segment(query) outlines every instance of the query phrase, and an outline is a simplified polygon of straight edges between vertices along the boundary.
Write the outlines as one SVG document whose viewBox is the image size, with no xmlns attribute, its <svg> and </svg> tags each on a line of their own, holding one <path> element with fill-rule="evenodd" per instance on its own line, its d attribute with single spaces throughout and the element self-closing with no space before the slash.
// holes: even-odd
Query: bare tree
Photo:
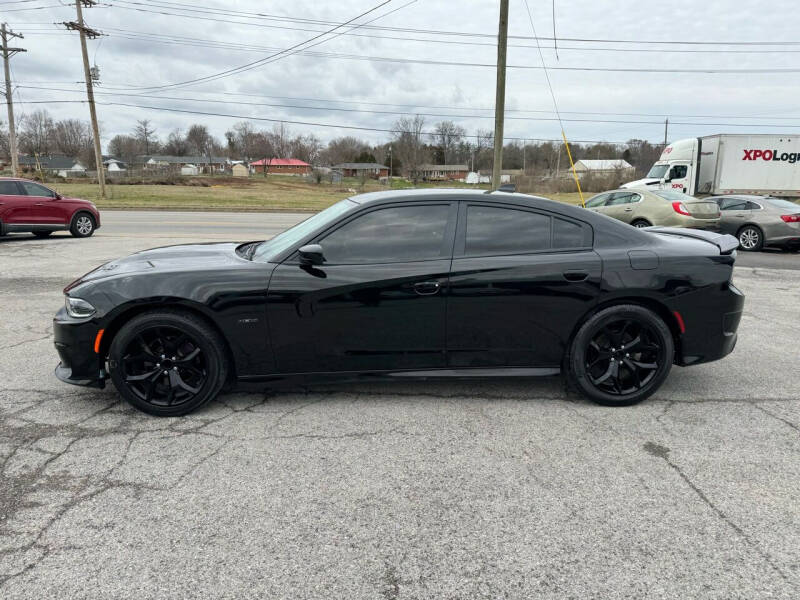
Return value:
<svg viewBox="0 0 800 600">
<path fill-rule="evenodd" d="M 434 131 L 430 136 L 431 140 L 439 149 L 443 164 L 450 164 L 456 147 L 461 141 L 466 133 L 465 129 L 451 121 L 441 121 L 434 126 Z"/>
<path fill-rule="evenodd" d="M 149 155 L 151 152 L 151 146 L 158 145 L 155 136 L 156 132 L 154 127 L 151 126 L 151 122 L 148 119 L 138 120 L 133 133 L 134 137 L 140 142 L 143 151 L 145 155 Z"/>
<path fill-rule="evenodd" d="M 314 164 L 319 161 L 322 145 L 319 139 L 313 134 L 307 135 L 298 135 L 292 142 L 294 157 L 304 161 L 310 164 Z"/>
<path fill-rule="evenodd" d="M 253 124 L 247 121 L 242 121 L 235 124 L 233 128 L 233 139 L 235 148 L 243 159 L 249 160 L 255 156 L 255 149 L 257 142 L 257 132 Z"/>
<path fill-rule="evenodd" d="M 425 118 L 417 114 L 414 118 L 402 117 L 393 125 L 394 151 L 406 169 L 407 176 L 416 182 L 420 177 L 419 168 L 424 159 L 423 144 L 422 138 Z"/>
<path fill-rule="evenodd" d="M 189 127 L 186 136 L 187 151 L 191 154 L 198 156 L 204 156 L 208 153 L 211 140 L 211 137 L 206 126 L 201 124 L 194 124 Z"/>
<path fill-rule="evenodd" d="M 185 137 L 180 129 L 176 129 L 168 134 L 167 140 L 163 147 L 164 153 L 168 155 L 181 156 L 185 156 L 188 151 L 188 145 Z"/>
<path fill-rule="evenodd" d="M 40 109 L 28 115 L 23 115 L 21 119 L 20 138 L 19 146 L 21 151 L 30 154 L 48 155 L 52 149 L 53 120 L 45 109 Z"/>
<path fill-rule="evenodd" d="M 69 157 L 78 157 L 93 147 L 93 140 L 89 123 L 75 119 L 66 119 L 55 123 L 52 132 L 52 138 L 55 148 L 60 152 Z"/>
<path fill-rule="evenodd" d="M 491 167 L 493 160 L 492 156 L 494 143 L 494 135 L 492 130 L 477 130 L 476 135 L 476 142 L 474 154 L 474 169 L 479 170 Z"/>
<path fill-rule="evenodd" d="M 113 155 L 120 158 L 126 162 L 133 162 L 136 157 L 140 152 L 139 141 L 132 136 L 121 134 L 113 137 L 108 144 L 108 152 Z"/>
<path fill-rule="evenodd" d="M 293 153 L 292 141 L 291 139 L 289 130 L 284 123 L 282 123 L 273 125 L 273 131 L 267 134 L 277 158 L 290 158 Z"/>
<path fill-rule="evenodd" d="M 343 136 L 345 137 L 335 138 L 329 142 L 326 149 L 321 154 L 322 160 L 332 165 L 347 162 L 352 162 L 358 154 L 368 148 L 367 144 L 357 138 L 350 136 Z"/>
</svg>

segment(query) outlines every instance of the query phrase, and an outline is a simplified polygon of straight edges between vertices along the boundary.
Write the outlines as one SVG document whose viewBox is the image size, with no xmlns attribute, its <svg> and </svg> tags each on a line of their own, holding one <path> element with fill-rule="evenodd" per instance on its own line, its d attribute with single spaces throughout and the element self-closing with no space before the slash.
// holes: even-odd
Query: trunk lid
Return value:
<svg viewBox="0 0 800 600">
<path fill-rule="evenodd" d="M 716 202 L 707 200 L 693 200 L 691 201 L 684 201 L 683 203 L 686 207 L 693 217 L 700 219 L 716 219 L 720 218 L 720 209 Z"/>
<path fill-rule="evenodd" d="M 693 239 L 705 241 L 716 246 L 722 255 L 732 255 L 738 247 L 739 243 L 736 237 L 726 234 L 722 234 L 704 230 L 672 227 L 656 227 L 648 227 L 645 231 L 660 234 L 685 237 Z"/>
</svg>

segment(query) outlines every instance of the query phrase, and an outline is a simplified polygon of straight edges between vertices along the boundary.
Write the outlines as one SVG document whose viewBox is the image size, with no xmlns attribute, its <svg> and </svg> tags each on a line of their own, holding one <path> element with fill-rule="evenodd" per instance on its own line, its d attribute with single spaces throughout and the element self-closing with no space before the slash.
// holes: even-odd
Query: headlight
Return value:
<svg viewBox="0 0 800 600">
<path fill-rule="evenodd" d="M 66 311 L 70 317 L 77 318 L 85 318 L 93 315 L 97 310 L 88 302 L 82 299 L 66 296 L 65 301 L 65 305 Z"/>
</svg>

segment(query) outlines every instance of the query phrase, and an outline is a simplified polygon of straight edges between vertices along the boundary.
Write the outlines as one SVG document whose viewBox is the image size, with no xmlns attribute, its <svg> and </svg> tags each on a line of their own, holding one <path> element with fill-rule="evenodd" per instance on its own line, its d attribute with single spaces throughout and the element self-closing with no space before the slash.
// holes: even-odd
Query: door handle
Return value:
<svg viewBox="0 0 800 600">
<path fill-rule="evenodd" d="M 439 291 L 440 287 L 440 283 L 437 281 L 426 281 L 424 282 L 418 282 L 414 284 L 414 291 L 419 295 L 431 295 L 435 294 Z"/>
<path fill-rule="evenodd" d="M 563 272 L 563 276 L 567 281 L 574 282 L 580 282 L 586 280 L 589 275 L 586 271 L 573 270 Z"/>
</svg>

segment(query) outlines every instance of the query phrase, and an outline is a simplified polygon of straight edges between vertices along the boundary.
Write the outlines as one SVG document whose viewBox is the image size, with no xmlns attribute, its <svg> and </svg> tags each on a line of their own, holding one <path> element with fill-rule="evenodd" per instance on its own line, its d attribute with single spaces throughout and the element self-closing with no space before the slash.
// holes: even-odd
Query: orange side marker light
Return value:
<svg viewBox="0 0 800 600">
<path fill-rule="evenodd" d="M 95 339 L 94 346 L 94 352 L 99 355 L 100 346 L 103 334 L 104 334 L 104 329 L 100 329 L 97 334 Z"/>
</svg>

